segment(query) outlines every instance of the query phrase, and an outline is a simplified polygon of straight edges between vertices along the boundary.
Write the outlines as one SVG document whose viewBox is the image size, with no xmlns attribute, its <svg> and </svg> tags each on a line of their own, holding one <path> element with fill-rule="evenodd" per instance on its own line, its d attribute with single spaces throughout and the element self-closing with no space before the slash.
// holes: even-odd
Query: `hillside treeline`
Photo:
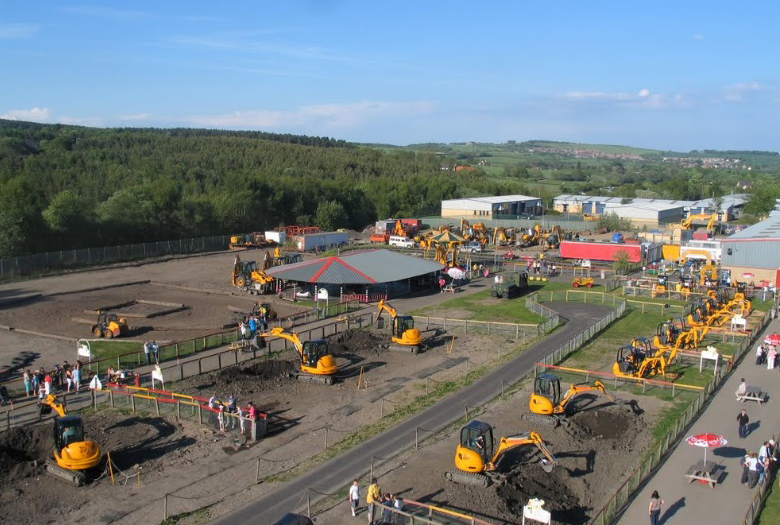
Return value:
<svg viewBox="0 0 780 525">
<path fill-rule="evenodd" d="M 225 132 L 210 130 L 106 129 L 0 121 L 0 256 L 55 250 L 203 236 L 262 230 L 288 224 L 317 225 L 327 229 L 346 227 L 360 230 L 378 218 L 439 213 L 441 199 L 526 192 L 522 184 L 497 184 L 486 180 L 480 171 L 454 173 L 440 170 L 440 159 L 434 154 L 400 150 L 388 152 L 350 145 L 334 139 L 250 132 Z"/>
</svg>

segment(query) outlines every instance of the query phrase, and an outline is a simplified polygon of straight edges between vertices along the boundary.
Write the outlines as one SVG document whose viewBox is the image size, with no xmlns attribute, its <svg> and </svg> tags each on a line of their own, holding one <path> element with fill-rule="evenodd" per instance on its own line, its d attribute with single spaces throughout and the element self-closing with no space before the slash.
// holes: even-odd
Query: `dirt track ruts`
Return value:
<svg viewBox="0 0 780 525">
<path fill-rule="evenodd" d="M 351 480 L 368 473 L 372 458 L 389 458 L 414 445 L 416 428 L 425 429 L 428 435 L 443 429 L 459 419 L 464 413 L 464 407 L 480 407 L 501 393 L 502 383 L 513 384 L 521 377 L 532 370 L 533 364 L 608 313 L 609 307 L 572 303 L 548 303 L 544 306 L 552 308 L 568 321 L 562 328 L 535 344 L 511 361 L 465 388 L 441 400 L 427 409 L 396 425 L 391 429 L 370 439 L 358 446 L 322 464 L 245 506 L 214 521 L 215 524 L 256 523 L 271 523 L 287 512 L 299 511 L 307 491 L 311 488 L 311 503 L 324 498 L 320 494 L 335 493 L 348 485 Z"/>
</svg>

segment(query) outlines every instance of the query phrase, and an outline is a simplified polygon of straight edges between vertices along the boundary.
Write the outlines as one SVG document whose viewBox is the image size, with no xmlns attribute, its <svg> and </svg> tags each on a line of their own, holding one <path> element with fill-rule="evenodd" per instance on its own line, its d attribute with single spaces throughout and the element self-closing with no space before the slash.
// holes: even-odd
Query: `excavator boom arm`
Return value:
<svg viewBox="0 0 780 525">
<path fill-rule="evenodd" d="M 532 444 L 536 446 L 544 456 L 546 460 L 553 464 L 557 464 L 557 460 L 551 452 L 546 446 L 540 435 L 533 431 L 526 434 L 522 434 L 517 436 L 502 437 L 500 441 L 499 446 L 491 460 L 491 464 L 495 466 L 500 460 L 503 455 L 513 448 Z"/>
</svg>

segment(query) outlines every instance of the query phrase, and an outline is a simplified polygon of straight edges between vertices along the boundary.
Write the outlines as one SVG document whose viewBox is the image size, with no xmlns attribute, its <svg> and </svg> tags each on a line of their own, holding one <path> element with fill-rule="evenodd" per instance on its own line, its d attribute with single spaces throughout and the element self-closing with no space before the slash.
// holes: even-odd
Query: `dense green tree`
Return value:
<svg viewBox="0 0 780 525">
<path fill-rule="evenodd" d="M 314 224 L 326 231 L 332 231 L 339 228 L 345 227 L 347 222 L 347 214 L 342 203 L 335 201 L 326 201 L 319 204 L 316 210 L 314 220 Z"/>
</svg>

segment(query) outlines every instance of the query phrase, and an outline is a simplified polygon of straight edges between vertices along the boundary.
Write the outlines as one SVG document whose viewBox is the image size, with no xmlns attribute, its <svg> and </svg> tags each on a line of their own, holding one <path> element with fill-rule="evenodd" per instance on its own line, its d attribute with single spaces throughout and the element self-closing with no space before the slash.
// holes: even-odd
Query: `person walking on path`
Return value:
<svg viewBox="0 0 780 525">
<path fill-rule="evenodd" d="M 649 507 L 650 525 L 658 525 L 661 508 L 664 503 L 664 500 L 660 498 L 658 491 L 657 490 L 652 493 L 650 500 Z"/>
<path fill-rule="evenodd" d="M 746 410 L 743 408 L 736 418 L 738 423 L 738 433 L 739 437 L 743 439 L 747 437 L 748 431 L 749 417 Z"/>
<path fill-rule="evenodd" d="M 159 364 L 159 346 L 156 341 L 157 340 L 153 340 L 151 344 L 151 349 L 154 356 L 154 359 L 157 364 Z"/>
<path fill-rule="evenodd" d="M 368 489 L 367 494 L 367 507 L 368 525 L 374 525 L 374 515 L 375 503 L 378 503 L 381 497 L 381 489 L 376 478 L 373 478 L 371 484 Z"/>
<path fill-rule="evenodd" d="M 351 507 L 351 513 L 354 518 L 356 516 L 359 505 L 360 493 L 358 480 L 354 480 L 349 490 L 349 499 Z"/>
<path fill-rule="evenodd" d="M 143 347 L 145 358 L 146 365 L 148 365 L 151 363 L 150 356 L 151 349 L 151 345 L 149 341 L 145 341 Z"/>
<path fill-rule="evenodd" d="M 770 370 L 774 369 L 776 356 L 777 354 L 775 345 L 770 345 L 769 350 L 767 354 L 767 369 Z"/>
</svg>

